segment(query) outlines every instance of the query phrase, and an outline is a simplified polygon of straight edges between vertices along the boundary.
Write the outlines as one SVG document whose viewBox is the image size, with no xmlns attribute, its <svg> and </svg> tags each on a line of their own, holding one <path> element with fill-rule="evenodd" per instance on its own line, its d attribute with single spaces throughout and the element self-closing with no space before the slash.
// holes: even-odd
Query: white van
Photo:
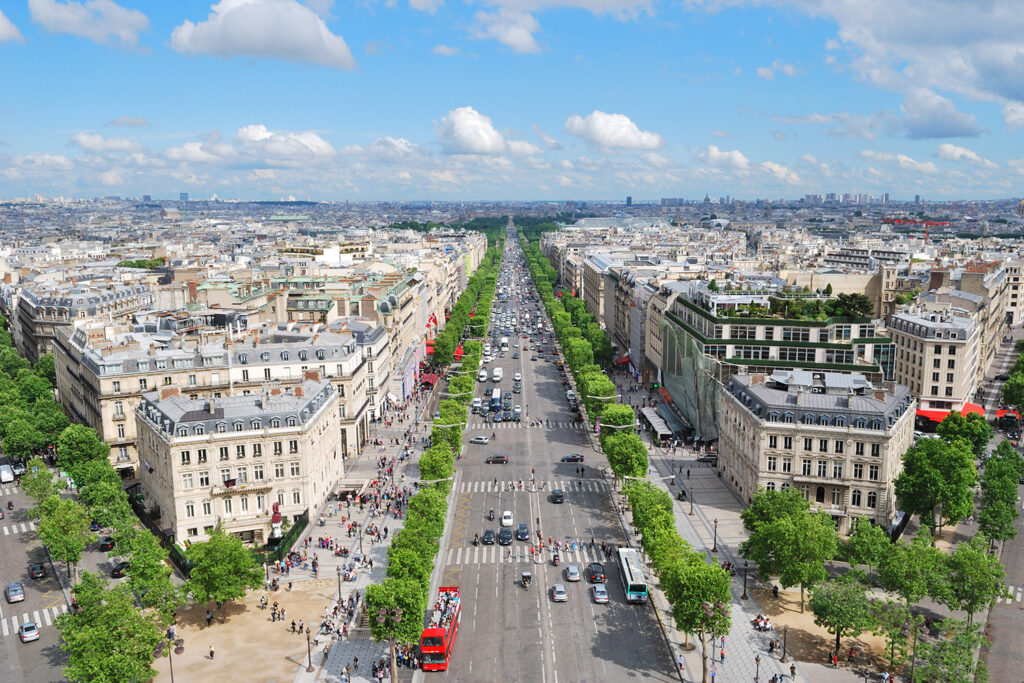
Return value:
<svg viewBox="0 0 1024 683">
<path fill-rule="evenodd" d="M 481 368 L 478 374 L 478 382 L 486 382 L 488 378 L 488 373 L 486 368 Z"/>
<path fill-rule="evenodd" d="M 499 367 L 493 369 L 492 381 L 496 383 L 501 381 L 503 377 L 503 369 Z"/>
<path fill-rule="evenodd" d="M 478 414 L 480 411 L 482 403 L 482 399 L 479 397 L 473 398 L 472 407 L 472 414 Z"/>
<path fill-rule="evenodd" d="M 0 483 L 13 483 L 15 479 L 13 469 L 10 465 L 4 464 L 6 465 L 0 465 Z"/>
</svg>

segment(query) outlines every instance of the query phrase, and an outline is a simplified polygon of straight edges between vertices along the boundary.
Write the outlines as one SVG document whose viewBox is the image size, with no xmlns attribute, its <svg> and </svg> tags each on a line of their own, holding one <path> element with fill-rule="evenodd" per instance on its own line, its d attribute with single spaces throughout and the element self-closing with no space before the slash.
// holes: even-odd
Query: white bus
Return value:
<svg viewBox="0 0 1024 683">
<path fill-rule="evenodd" d="M 646 601 L 648 596 L 648 587 L 642 569 L 642 564 L 636 550 L 631 548 L 618 548 L 617 553 L 617 562 L 619 566 L 624 591 L 627 601 L 637 603 Z"/>
<path fill-rule="evenodd" d="M 501 352 L 507 352 L 509 348 L 509 338 L 506 336 L 501 338 L 500 347 Z"/>
</svg>

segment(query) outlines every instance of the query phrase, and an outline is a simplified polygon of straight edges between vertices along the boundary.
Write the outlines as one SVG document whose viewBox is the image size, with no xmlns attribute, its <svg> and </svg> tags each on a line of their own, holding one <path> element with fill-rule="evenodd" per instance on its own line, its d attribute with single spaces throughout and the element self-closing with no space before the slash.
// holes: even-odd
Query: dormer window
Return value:
<svg viewBox="0 0 1024 683">
<path fill-rule="evenodd" d="M 854 426 L 857 428 L 862 429 L 866 427 L 866 419 L 864 418 L 857 418 L 854 423 Z"/>
<path fill-rule="evenodd" d="M 321 360 L 325 359 L 326 354 L 324 350 L 322 349 L 317 349 L 316 352 L 316 358 Z"/>
<path fill-rule="evenodd" d="M 298 356 L 299 360 L 304 361 L 308 360 L 308 354 L 306 350 L 301 350 L 298 352 Z"/>
<path fill-rule="evenodd" d="M 226 433 L 227 429 L 227 425 L 224 423 L 218 423 L 216 427 L 218 433 Z"/>
<path fill-rule="evenodd" d="M 290 353 L 287 351 L 282 351 L 281 354 L 281 360 L 286 361 L 290 360 Z"/>
<path fill-rule="evenodd" d="M 828 425 L 830 420 L 828 416 L 826 415 L 822 415 L 819 419 L 819 425 Z"/>
<path fill-rule="evenodd" d="M 233 427 L 235 432 L 239 432 L 243 431 L 244 426 L 242 421 L 237 421 L 233 423 Z"/>
<path fill-rule="evenodd" d="M 188 431 L 186 427 L 179 427 L 177 431 L 177 435 L 180 437 L 184 437 L 188 435 Z"/>
<path fill-rule="evenodd" d="M 269 362 L 270 358 L 270 356 L 269 352 L 262 352 L 260 357 L 262 362 Z"/>
<path fill-rule="evenodd" d="M 288 426 L 296 426 L 296 419 L 293 417 L 289 417 L 288 419 L 287 417 L 287 422 Z"/>
<path fill-rule="evenodd" d="M 196 435 L 202 435 L 205 433 L 205 429 L 203 425 L 200 424 L 195 426 L 194 431 Z"/>
<path fill-rule="evenodd" d="M 239 355 L 239 360 L 240 364 L 244 365 L 248 363 L 247 353 L 243 353 Z"/>
<path fill-rule="evenodd" d="M 261 424 L 259 420 L 255 419 L 251 421 L 251 429 L 256 430 L 260 429 Z"/>
<path fill-rule="evenodd" d="M 274 428 L 278 428 L 282 425 L 279 418 L 274 418 L 271 422 L 271 426 Z"/>
<path fill-rule="evenodd" d="M 814 416 L 810 414 L 805 414 L 803 418 L 803 423 L 809 425 L 813 425 L 814 423 Z"/>
</svg>

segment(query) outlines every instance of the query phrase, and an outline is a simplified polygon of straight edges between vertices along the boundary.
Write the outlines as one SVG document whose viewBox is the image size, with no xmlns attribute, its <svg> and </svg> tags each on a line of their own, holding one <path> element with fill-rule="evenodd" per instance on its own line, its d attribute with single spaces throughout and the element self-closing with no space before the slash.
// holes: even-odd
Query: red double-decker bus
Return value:
<svg viewBox="0 0 1024 683">
<path fill-rule="evenodd" d="M 458 631 L 461 618 L 462 605 L 458 586 L 441 586 L 439 590 L 438 597 L 434 604 L 428 623 L 421 635 L 421 653 L 422 669 L 426 671 L 440 671 L 447 670 L 452 650 Z"/>
</svg>

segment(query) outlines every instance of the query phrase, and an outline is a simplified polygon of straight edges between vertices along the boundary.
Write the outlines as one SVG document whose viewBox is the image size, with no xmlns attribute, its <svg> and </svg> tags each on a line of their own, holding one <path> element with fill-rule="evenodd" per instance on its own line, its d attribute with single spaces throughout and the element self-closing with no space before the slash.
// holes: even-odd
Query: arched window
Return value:
<svg viewBox="0 0 1024 683">
<path fill-rule="evenodd" d="M 205 433 L 205 429 L 203 425 L 199 424 L 195 426 L 194 431 L 196 435 L 202 435 Z"/>
<path fill-rule="evenodd" d="M 247 353 L 243 353 L 239 355 L 239 363 L 243 365 L 247 364 L 248 360 Z"/>
<path fill-rule="evenodd" d="M 855 507 L 860 507 L 862 502 L 862 492 L 859 490 L 853 490 L 851 493 L 851 505 Z"/>
<path fill-rule="evenodd" d="M 302 361 L 306 361 L 308 358 L 308 354 L 306 350 L 300 350 L 298 353 L 298 358 Z"/>
<path fill-rule="evenodd" d="M 877 508 L 877 493 L 873 491 L 869 491 L 867 495 L 867 508 Z"/>
<path fill-rule="evenodd" d="M 791 484 L 787 482 L 786 483 L 782 483 L 780 487 L 782 491 L 787 491 L 791 489 Z"/>
<path fill-rule="evenodd" d="M 260 357 L 262 362 L 269 362 L 270 358 L 270 354 L 268 352 L 264 351 L 265 352 L 262 352 Z"/>
<path fill-rule="evenodd" d="M 317 359 L 323 360 L 325 357 L 325 351 L 322 349 L 317 349 L 316 351 L 316 355 Z"/>
<path fill-rule="evenodd" d="M 815 501 L 818 503 L 824 503 L 826 495 L 825 486 L 818 486 L 815 490 Z"/>
<path fill-rule="evenodd" d="M 765 485 L 765 489 L 769 491 L 774 491 L 776 490 L 776 486 L 775 482 L 767 482 Z"/>
<path fill-rule="evenodd" d="M 281 354 L 281 360 L 286 361 L 290 360 L 290 353 L 287 351 L 282 351 Z"/>
</svg>

